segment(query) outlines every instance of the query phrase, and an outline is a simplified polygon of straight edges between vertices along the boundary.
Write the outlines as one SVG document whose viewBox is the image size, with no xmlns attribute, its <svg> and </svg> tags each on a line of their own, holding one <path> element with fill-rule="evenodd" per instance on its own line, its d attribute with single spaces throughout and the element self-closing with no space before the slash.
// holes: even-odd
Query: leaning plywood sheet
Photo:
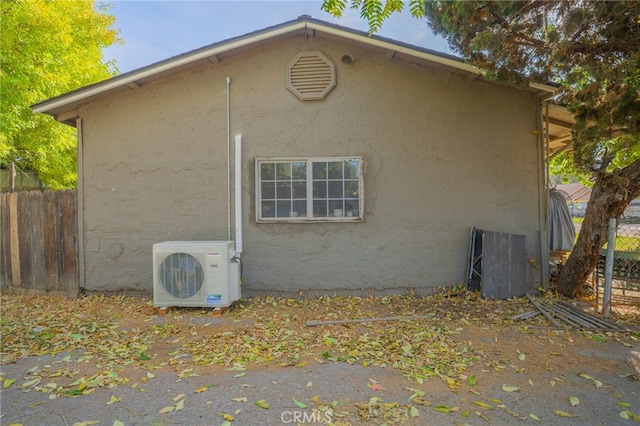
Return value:
<svg viewBox="0 0 640 426">
<path fill-rule="evenodd" d="M 506 299 L 512 297 L 520 297 L 526 295 L 525 276 L 525 252 L 526 240 L 525 236 L 482 230 L 472 228 L 469 265 L 470 269 L 468 286 L 470 290 L 480 290 L 484 298 L 491 299 Z"/>
</svg>

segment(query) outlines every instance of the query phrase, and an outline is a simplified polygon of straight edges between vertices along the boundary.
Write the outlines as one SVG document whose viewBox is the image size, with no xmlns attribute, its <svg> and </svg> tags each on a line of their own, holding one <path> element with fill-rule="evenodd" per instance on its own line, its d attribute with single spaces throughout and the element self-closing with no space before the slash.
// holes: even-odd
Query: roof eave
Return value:
<svg viewBox="0 0 640 426">
<path fill-rule="evenodd" d="M 109 79 L 47 100 L 32 106 L 33 113 L 44 113 L 52 116 L 59 121 L 74 126 L 79 106 L 111 93 L 129 88 L 137 88 L 150 79 L 188 66 L 203 60 L 207 60 L 237 49 L 241 49 L 271 39 L 275 39 L 300 32 L 320 32 L 386 50 L 390 52 L 437 64 L 479 78 L 484 74 L 477 68 L 453 56 L 405 44 L 389 39 L 370 35 L 364 32 L 350 29 L 303 16 L 298 19 L 241 36 L 195 50 Z M 531 84 L 530 88 L 539 98 L 547 98 L 554 95 L 558 89 L 547 85 Z"/>
<path fill-rule="evenodd" d="M 128 87 L 138 87 L 141 80 L 145 80 L 153 77 L 190 64 L 197 61 L 210 58 L 236 48 L 248 45 L 281 35 L 305 29 L 305 22 L 296 22 L 280 27 L 275 27 L 266 32 L 257 33 L 207 47 L 153 64 L 149 66 L 120 75 L 109 79 L 44 101 L 32 106 L 32 112 L 50 114 L 57 118 L 56 110 L 62 114 L 67 112 L 66 107 L 112 91 Z"/>
</svg>

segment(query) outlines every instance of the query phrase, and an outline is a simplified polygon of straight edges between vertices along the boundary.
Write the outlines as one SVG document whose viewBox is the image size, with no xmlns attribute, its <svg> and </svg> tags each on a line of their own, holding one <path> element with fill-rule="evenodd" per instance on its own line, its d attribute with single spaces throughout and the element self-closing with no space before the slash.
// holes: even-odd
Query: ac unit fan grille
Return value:
<svg viewBox="0 0 640 426">
<path fill-rule="evenodd" d="M 174 297 L 181 299 L 191 298 L 199 292 L 204 282 L 204 274 L 202 266 L 198 260 L 188 253 L 176 252 L 164 258 L 158 268 L 159 280 L 165 292 L 169 293 Z"/>
</svg>

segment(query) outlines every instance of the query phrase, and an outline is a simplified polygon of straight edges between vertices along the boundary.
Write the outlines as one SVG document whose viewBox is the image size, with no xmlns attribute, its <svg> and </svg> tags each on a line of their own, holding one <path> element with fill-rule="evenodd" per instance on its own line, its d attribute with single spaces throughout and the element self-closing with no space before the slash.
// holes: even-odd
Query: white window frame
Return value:
<svg viewBox="0 0 640 426">
<path fill-rule="evenodd" d="M 284 223 L 345 222 L 363 222 L 364 200 L 363 158 L 356 156 L 345 156 L 343 157 L 292 157 L 256 158 L 255 165 L 256 222 L 261 223 Z M 277 198 L 263 200 L 262 190 L 262 183 L 270 183 L 272 180 L 263 180 L 261 174 L 261 165 L 271 163 L 306 163 L 305 195 L 306 215 L 279 217 L 271 217 L 263 216 L 263 201 L 274 201 L 274 204 L 278 204 Z M 343 182 L 343 196 L 336 198 L 329 197 L 328 188 L 324 197 L 314 198 L 313 164 L 324 162 L 357 162 L 358 166 L 357 187 L 357 196 L 347 198 L 344 193 L 344 183 L 357 180 L 344 178 L 344 169 L 342 179 L 322 178 L 327 182 Z M 314 200 L 318 203 L 325 199 L 327 203 L 327 209 L 331 209 L 331 205 L 342 205 L 342 216 L 335 216 L 333 212 L 327 212 L 326 216 L 314 214 Z M 347 211 L 343 207 L 350 201 L 358 207 Z M 292 203 L 296 200 L 292 194 L 290 199 Z M 274 187 L 278 182 L 274 180 Z M 321 182 L 317 178 L 315 182 Z"/>
</svg>

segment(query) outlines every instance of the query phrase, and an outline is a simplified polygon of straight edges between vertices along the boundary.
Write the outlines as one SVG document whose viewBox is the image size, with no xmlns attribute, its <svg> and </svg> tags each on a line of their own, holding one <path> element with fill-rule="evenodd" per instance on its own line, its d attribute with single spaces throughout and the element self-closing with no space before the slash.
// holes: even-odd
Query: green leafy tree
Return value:
<svg viewBox="0 0 640 426">
<path fill-rule="evenodd" d="M 444 1 L 412 0 L 407 2 L 414 17 L 425 19 L 432 30 L 446 39 L 451 47 L 467 61 L 483 70 L 487 79 L 520 84 L 558 82 L 563 89 L 554 101 L 566 106 L 574 115 L 576 122 L 572 134 L 573 153 L 558 160 L 565 168 L 588 176 L 593 183 L 592 194 L 576 244 L 562 272 L 557 285 L 560 293 L 572 297 L 581 293 L 589 276 L 594 269 L 607 236 L 608 218 L 619 218 L 630 202 L 640 196 L 640 1 L 559 1 L 537 0 L 509 1 Z M 341 0 L 324 0 L 323 10 L 339 17 L 347 6 L 357 9 L 369 24 L 371 32 L 375 32 L 391 13 L 400 11 L 405 6 L 403 1 L 357 0 L 349 2 Z"/>
<path fill-rule="evenodd" d="M 76 168 L 76 139 L 74 130 L 45 115 L 33 115 L 30 106 L 44 100 L 112 76 L 117 72 L 113 64 L 103 62 L 102 48 L 118 42 L 117 31 L 111 28 L 116 18 L 108 14 L 108 6 L 94 4 L 92 0 L 57 1 L 41 0 L 3 0 L 0 4 L 0 91 L 0 167 L 15 162 L 20 168 L 34 170 L 45 185 L 53 189 L 74 187 L 77 181 Z"/>
</svg>

